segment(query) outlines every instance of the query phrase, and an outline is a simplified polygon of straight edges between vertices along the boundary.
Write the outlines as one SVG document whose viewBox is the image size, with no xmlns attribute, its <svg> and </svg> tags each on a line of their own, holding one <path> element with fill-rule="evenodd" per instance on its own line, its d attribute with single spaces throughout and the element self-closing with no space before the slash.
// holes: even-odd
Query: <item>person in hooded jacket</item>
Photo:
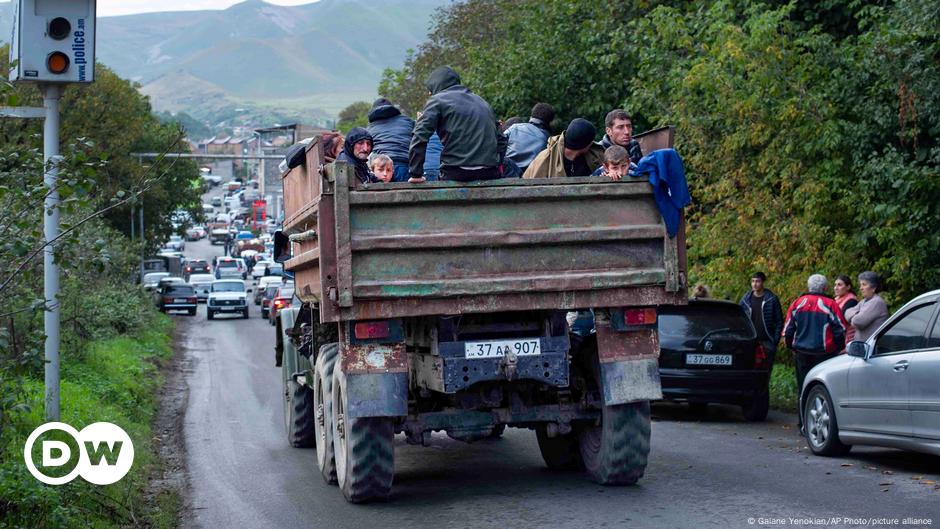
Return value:
<svg viewBox="0 0 940 529">
<path fill-rule="evenodd" d="M 368 168 L 368 160 L 373 148 L 373 138 L 365 128 L 357 127 L 350 130 L 344 142 L 343 150 L 335 160 L 348 163 L 355 165 L 355 172 L 359 182 L 366 184 L 378 181 Z"/>
<path fill-rule="evenodd" d="M 506 138 L 501 132 L 494 112 L 487 102 L 462 85 L 458 74 L 451 67 L 441 66 L 432 72 L 425 83 L 430 96 L 415 126 L 409 152 L 409 169 L 412 182 L 422 182 L 427 148 L 430 137 L 437 131 L 443 146 L 441 157 L 441 179 L 459 181 L 485 180 L 499 178 L 499 166 L 506 149 Z"/>
<path fill-rule="evenodd" d="M 506 158 L 512 161 L 519 169 L 520 173 L 524 173 L 528 167 L 539 153 L 546 148 L 550 134 L 549 127 L 555 116 L 555 112 L 552 106 L 546 103 L 536 103 L 531 112 L 531 116 L 527 122 L 513 124 L 504 130 L 508 140 Z"/>
<path fill-rule="evenodd" d="M 379 98 L 374 103 L 368 115 L 368 131 L 373 137 L 373 152 L 387 155 L 392 159 L 394 166 L 393 182 L 404 182 L 408 180 L 409 176 L 408 164 L 410 143 L 414 129 L 415 121 L 405 115 L 386 98 Z"/>
</svg>

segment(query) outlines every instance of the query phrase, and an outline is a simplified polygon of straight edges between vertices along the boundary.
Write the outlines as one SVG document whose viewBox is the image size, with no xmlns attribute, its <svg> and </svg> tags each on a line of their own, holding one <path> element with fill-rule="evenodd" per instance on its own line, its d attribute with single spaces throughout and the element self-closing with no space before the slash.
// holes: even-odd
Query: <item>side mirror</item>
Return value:
<svg viewBox="0 0 940 529">
<path fill-rule="evenodd" d="M 278 263 L 283 263 L 291 258 L 291 244 L 288 236 L 281 231 L 276 231 L 274 235 L 274 260 Z"/>
<path fill-rule="evenodd" d="M 858 341 L 853 341 L 848 344 L 847 350 L 847 354 L 854 357 L 863 358 L 863 359 L 868 357 L 869 347 L 866 342 Z"/>
</svg>

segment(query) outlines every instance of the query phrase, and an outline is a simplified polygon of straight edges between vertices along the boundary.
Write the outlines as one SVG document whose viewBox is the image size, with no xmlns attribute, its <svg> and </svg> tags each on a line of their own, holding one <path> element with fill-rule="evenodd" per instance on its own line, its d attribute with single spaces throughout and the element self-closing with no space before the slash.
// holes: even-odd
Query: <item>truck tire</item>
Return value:
<svg viewBox="0 0 940 529">
<path fill-rule="evenodd" d="M 291 446 L 299 448 L 307 448 L 315 446 L 315 409 L 313 403 L 313 393 L 309 387 L 300 384 L 291 378 L 292 374 L 287 372 L 286 363 L 282 369 L 282 377 L 284 381 L 284 408 L 285 424 L 288 441 Z"/>
<path fill-rule="evenodd" d="M 373 417 L 350 419 L 345 418 L 344 411 L 347 407 L 346 379 L 341 370 L 334 368 L 332 391 L 332 423 L 337 482 L 345 498 L 352 503 L 361 503 L 387 499 L 391 490 L 394 474 L 394 428 L 393 419 L 388 417 Z"/>
<path fill-rule="evenodd" d="M 337 480 L 332 430 L 332 395 L 333 373 L 339 350 L 338 343 L 329 343 L 320 347 L 316 362 L 313 385 L 314 397 L 314 404 L 316 411 L 316 420 L 315 427 L 317 442 L 317 464 L 323 478 L 328 484 L 336 484 Z"/>
<path fill-rule="evenodd" d="M 648 401 L 604 406 L 600 425 L 581 426 L 579 433 L 580 452 L 586 472 L 593 481 L 605 485 L 634 485 L 645 472 L 649 453 L 651 428 L 650 405 Z"/>
<path fill-rule="evenodd" d="M 547 433 L 547 424 L 541 424 L 535 429 L 539 448 L 543 459 L 550 470 L 579 470 L 585 467 L 581 456 L 577 432 L 573 431 L 567 434 L 560 434 L 550 438 Z"/>
</svg>

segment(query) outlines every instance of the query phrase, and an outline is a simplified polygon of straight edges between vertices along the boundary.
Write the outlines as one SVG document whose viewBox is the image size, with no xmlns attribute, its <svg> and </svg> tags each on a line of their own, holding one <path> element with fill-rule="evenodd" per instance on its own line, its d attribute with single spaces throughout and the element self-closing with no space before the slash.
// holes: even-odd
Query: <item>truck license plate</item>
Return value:
<svg viewBox="0 0 940 529">
<path fill-rule="evenodd" d="M 496 358 L 505 356 L 510 352 L 516 355 L 540 355 L 540 341 L 537 337 L 532 339 L 516 340 L 509 340 L 478 342 L 465 342 L 465 358 L 471 359 L 490 358 Z"/>
<path fill-rule="evenodd" d="M 732 366 L 732 355 L 720 355 L 698 354 L 688 354 L 686 357 L 686 365 L 727 366 Z"/>
</svg>

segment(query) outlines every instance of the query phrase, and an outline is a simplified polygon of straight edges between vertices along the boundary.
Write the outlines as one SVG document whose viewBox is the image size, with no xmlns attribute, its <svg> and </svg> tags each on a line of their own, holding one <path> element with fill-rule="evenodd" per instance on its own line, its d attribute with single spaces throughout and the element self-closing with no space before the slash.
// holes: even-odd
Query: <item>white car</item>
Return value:
<svg viewBox="0 0 940 529">
<path fill-rule="evenodd" d="M 249 318 L 249 312 L 247 296 L 251 289 L 247 289 L 244 281 L 235 279 L 216 280 L 211 284 L 207 299 L 207 317 L 210 321 L 218 314 L 241 314 L 244 319 Z"/>
<path fill-rule="evenodd" d="M 258 260 L 255 264 L 252 270 L 252 275 L 253 279 L 257 280 L 264 277 L 264 272 L 267 266 L 275 264 L 273 261 L 267 260 Z M 278 276 L 278 282 L 280 279 Z"/>
<path fill-rule="evenodd" d="M 170 276 L 169 272 L 153 272 L 149 273 L 146 273 L 143 277 L 142 285 L 146 291 L 150 291 L 154 290 L 162 279 Z"/>
<path fill-rule="evenodd" d="M 185 242 L 182 236 L 176 235 L 171 235 L 168 241 L 165 246 L 166 247 L 174 250 L 181 251 L 185 250 Z"/>
<path fill-rule="evenodd" d="M 237 279 L 246 279 L 247 273 L 247 267 L 242 259 L 229 257 L 222 257 L 217 260 L 215 268 L 215 275 L 216 279 L 236 278 Z"/>
<path fill-rule="evenodd" d="M 801 400 L 807 443 L 814 454 L 829 456 L 843 455 L 854 445 L 874 445 L 917 451 L 940 456 L 940 364 L 940 289 L 916 297 L 896 312 L 866 341 L 853 341 L 848 345 L 847 352 L 823 362 L 809 371 L 802 389 Z"/>
<path fill-rule="evenodd" d="M 211 284 L 216 280 L 212 274 L 192 274 L 189 279 L 189 283 L 195 288 L 198 302 L 205 302 L 207 299 L 211 288 Z"/>
</svg>

